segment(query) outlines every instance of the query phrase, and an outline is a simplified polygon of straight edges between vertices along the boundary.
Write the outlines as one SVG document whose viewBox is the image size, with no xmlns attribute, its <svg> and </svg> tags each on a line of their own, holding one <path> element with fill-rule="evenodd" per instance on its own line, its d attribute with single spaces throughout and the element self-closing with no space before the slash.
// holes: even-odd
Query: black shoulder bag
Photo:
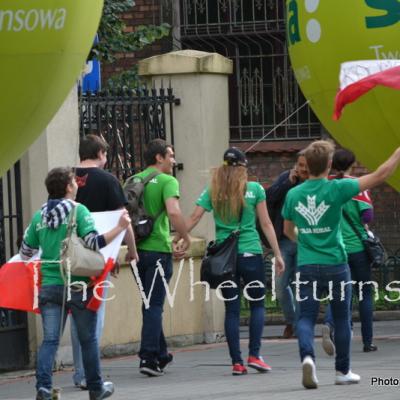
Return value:
<svg viewBox="0 0 400 400">
<path fill-rule="evenodd" d="M 238 228 L 229 235 L 223 242 L 219 243 L 212 241 L 208 244 L 205 257 L 203 258 L 201 266 L 201 280 L 209 283 L 211 289 L 215 289 L 223 282 L 230 280 L 234 280 L 236 276 L 236 271 L 238 247 L 238 243 L 240 232 L 240 228 L 243 212 L 243 207 L 240 213 Z"/>
<path fill-rule="evenodd" d="M 371 268 L 379 268 L 384 264 L 385 260 L 385 250 L 379 238 L 371 232 L 372 235 L 370 235 L 368 230 L 366 230 L 368 238 L 364 239 L 351 220 L 348 214 L 343 210 L 343 215 L 346 220 L 354 232 L 363 244 L 365 250 L 367 254 L 371 264 Z"/>
</svg>

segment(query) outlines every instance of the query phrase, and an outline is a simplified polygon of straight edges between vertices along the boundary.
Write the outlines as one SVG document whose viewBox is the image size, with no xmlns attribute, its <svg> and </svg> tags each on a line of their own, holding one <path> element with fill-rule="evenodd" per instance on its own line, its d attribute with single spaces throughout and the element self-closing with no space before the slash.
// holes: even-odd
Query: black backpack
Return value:
<svg viewBox="0 0 400 400">
<path fill-rule="evenodd" d="M 128 202 L 126 207 L 129 213 L 131 219 L 136 241 L 142 240 L 148 237 L 151 233 L 155 222 L 164 210 L 162 210 L 155 216 L 151 216 L 146 210 L 144 204 L 144 190 L 146 185 L 155 177 L 161 173 L 156 171 L 143 178 L 139 176 L 131 176 L 125 183 L 123 190 Z"/>
</svg>

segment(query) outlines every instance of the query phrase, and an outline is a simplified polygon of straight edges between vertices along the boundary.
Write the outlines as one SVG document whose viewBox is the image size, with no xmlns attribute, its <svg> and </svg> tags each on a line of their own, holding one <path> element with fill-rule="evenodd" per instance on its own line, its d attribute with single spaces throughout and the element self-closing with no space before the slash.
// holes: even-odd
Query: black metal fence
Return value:
<svg viewBox="0 0 400 400">
<path fill-rule="evenodd" d="M 230 142 L 257 141 L 273 130 L 264 140 L 269 141 L 300 140 L 321 138 L 321 125 L 309 106 L 305 104 L 305 99 L 300 90 L 291 67 L 286 43 L 285 22 L 285 0 L 179 0 L 179 12 L 175 10 L 174 23 L 179 29 L 180 34 L 174 36 L 174 40 L 181 48 L 220 53 L 233 61 L 234 72 L 229 78 L 230 118 Z M 163 0 L 160 9 L 160 20 L 170 22 L 174 8 L 165 6 L 173 0 Z M 274 130 L 281 121 L 286 121 Z"/>
<path fill-rule="evenodd" d="M 0 178 L 0 267 L 13 255 L 17 253 L 19 243 L 22 238 L 23 233 L 21 179 L 19 162 L 17 162 L 13 168 L 9 170 L 3 178 Z M 5 370 L 22 368 L 28 364 L 29 360 L 27 320 L 26 313 L 13 310 L 0 309 L 0 370 Z"/>
<path fill-rule="evenodd" d="M 23 234 L 22 207 L 21 178 L 20 165 L 18 161 L 13 168 L 9 170 L 3 178 L 0 178 L 0 261 L 1 265 L 5 263 L 8 258 L 16 253 L 18 246 Z"/>
<path fill-rule="evenodd" d="M 389 284 L 393 285 L 393 287 L 397 287 L 400 291 L 400 249 L 399 249 L 393 253 L 388 255 L 384 265 L 380 267 L 373 270 L 373 280 L 379 284 L 379 287 L 382 291 Z M 400 307 L 400 302 L 397 302 L 397 306 Z"/>
<path fill-rule="evenodd" d="M 396 310 L 400 309 L 400 248 L 396 252 L 389 253 L 384 264 L 378 268 L 372 269 L 372 277 L 371 282 L 375 282 L 377 286 L 372 283 L 374 300 L 375 306 L 375 310 Z M 264 256 L 266 277 L 267 291 L 265 306 L 267 310 L 267 314 L 275 314 L 282 315 L 282 310 L 278 301 L 271 301 L 272 289 L 272 260 L 273 254 L 271 250 L 264 248 Z M 250 310 L 248 301 L 242 300 L 242 309 L 246 315 Z M 358 288 L 354 288 L 353 296 L 357 297 L 358 293 L 354 291 Z M 376 300 L 376 294 L 380 296 Z M 322 306 L 320 310 L 325 310 Z"/>
<path fill-rule="evenodd" d="M 173 146 L 174 140 L 173 117 L 173 106 L 181 104 L 179 100 L 175 98 L 172 87 L 158 89 L 154 88 L 141 87 L 134 90 L 127 90 L 93 93 L 79 93 L 80 121 L 80 135 L 95 134 L 104 138 L 110 146 L 106 168 L 122 180 L 143 169 L 144 165 L 143 156 L 144 146 L 151 140 L 156 138 L 167 139 Z"/>
</svg>

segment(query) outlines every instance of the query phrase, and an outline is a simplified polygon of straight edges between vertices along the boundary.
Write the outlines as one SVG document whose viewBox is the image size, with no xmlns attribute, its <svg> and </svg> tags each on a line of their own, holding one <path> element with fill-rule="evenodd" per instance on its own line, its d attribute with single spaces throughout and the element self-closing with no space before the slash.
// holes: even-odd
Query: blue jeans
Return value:
<svg viewBox="0 0 400 400">
<path fill-rule="evenodd" d="M 85 377 L 83 363 L 81 346 L 80 346 L 77 329 L 74 319 L 71 319 L 70 323 L 71 333 L 71 340 L 73 356 L 74 369 L 73 380 L 74 384 L 78 385 L 84 381 L 85 381 Z M 100 345 L 103 330 L 104 326 L 105 314 L 105 306 L 107 302 L 103 301 L 97 312 L 96 334 L 96 338 L 99 345 Z M 103 298 L 106 298 L 108 290 L 108 286 L 103 289 Z"/>
<path fill-rule="evenodd" d="M 332 282 L 332 294 L 333 298 L 330 302 L 335 328 L 335 338 L 334 336 L 336 350 L 335 369 L 345 374 L 349 371 L 350 365 L 350 347 L 351 333 L 349 316 L 350 314 L 350 304 L 352 292 L 351 284 L 343 285 L 343 300 L 341 299 L 342 289 L 341 282 L 348 282 L 351 280 L 350 275 L 350 270 L 347 264 L 339 265 L 305 265 L 299 266 L 297 270 L 300 274 L 299 282 L 302 282 L 299 289 L 300 295 L 299 305 L 300 311 L 299 320 L 297 326 L 297 332 L 301 361 L 307 356 L 311 356 L 315 360 L 314 345 L 314 331 L 315 325 L 318 315 L 320 303 L 317 299 L 320 299 L 324 293 L 329 293 L 329 282 Z M 316 282 L 316 299 L 314 296 L 313 282 Z"/>
<path fill-rule="evenodd" d="M 158 271 L 155 280 L 154 276 L 157 270 L 157 261 L 159 261 L 165 274 L 165 280 L 168 284 L 172 276 L 173 271 L 172 256 L 170 253 L 166 253 L 147 251 L 139 251 L 139 261 L 137 265 L 140 279 L 143 287 L 144 294 L 148 297 L 152 287 L 152 291 L 149 306 L 146 310 L 145 303 L 142 304 L 142 312 L 143 322 L 141 336 L 141 345 L 139 353 L 139 358 L 151 361 L 156 361 L 168 356 L 167 346 L 162 325 L 162 318 L 163 308 L 166 292 L 162 279 Z"/>
<path fill-rule="evenodd" d="M 245 257 L 239 254 L 237 265 L 237 275 L 235 281 L 237 288 L 225 288 L 221 290 L 223 296 L 226 300 L 237 296 L 236 300 L 229 301 L 225 301 L 225 332 L 227 339 L 232 364 L 239 363 L 243 363 L 240 347 L 240 336 L 239 332 L 240 326 L 240 280 L 241 278 L 245 286 L 250 282 L 257 281 L 261 282 L 264 286 L 263 288 L 249 288 L 247 291 L 248 297 L 256 300 L 249 300 L 250 308 L 251 312 L 249 328 L 249 356 L 259 357 L 261 345 L 261 339 L 264 326 L 265 308 L 264 303 L 265 291 L 265 264 L 261 255 L 256 255 L 249 257 Z"/>
<path fill-rule="evenodd" d="M 66 301 L 64 310 L 63 321 L 61 320 L 64 287 L 61 285 L 50 285 L 41 287 L 39 295 L 39 307 L 41 312 L 43 327 L 43 341 L 38 353 L 36 375 L 37 382 L 35 387 L 38 389 L 42 387 L 51 390 L 52 386 L 52 370 L 60 338 L 60 328 L 64 326 L 68 311 L 71 311 L 72 317 L 75 321 L 82 350 L 83 361 L 88 389 L 93 391 L 97 391 L 101 389 L 103 384 L 101 376 L 99 352 L 95 333 L 96 327 L 97 313 L 87 309 L 86 306 L 92 295 L 92 291 L 88 290 L 86 301 L 82 301 L 82 292 L 71 292 L 71 301 Z"/>
<path fill-rule="evenodd" d="M 372 343 L 373 335 L 373 310 L 372 289 L 372 285 L 362 285 L 362 300 L 359 300 L 359 310 L 361 325 L 361 330 L 363 342 L 364 345 L 368 345 Z M 370 262 L 365 251 L 348 254 L 348 259 L 351 275 L 351 279 L 356 282 L 353 289 L 354 296 L 360 299 L 359 286 L 360 282 L 370 282 L 372 278 Z M 324 323 L 328 323 L 334 330 L 334 324 L 331 309 L 328 307 L 325 318 Z"/>
<path fill-rule="evenodd" d="M 298 307 L 290 284 L 292 283 L 296 269 L 297 263 L 297 243 L 285 238 L 279 241 L 279 245 L 285 265 L 285 270 L 281 276 L 276 276 L 276 295 L 282 309 L 286 323 L 294 325 L 296 322 L 296 312 Z"/>
</svg>

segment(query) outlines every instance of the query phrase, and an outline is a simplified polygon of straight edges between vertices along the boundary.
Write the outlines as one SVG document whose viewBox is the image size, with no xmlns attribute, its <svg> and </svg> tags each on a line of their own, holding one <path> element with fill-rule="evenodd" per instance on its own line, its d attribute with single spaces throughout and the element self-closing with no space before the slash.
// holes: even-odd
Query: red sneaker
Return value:
<svg viewBox="0 0 400 400">
<path fill-rule="evenodd" d="M 249 356 L 248 359 L 248 366 L 255 369 L 260 372 L 267 372 L 272 370 L 272 367 L 266 363 L 264 361 L 262 357 L 261 356 L 259 357 Z"/>
<path fill-rule="evenodd" d="M 243 375 L 247 374 L 247 369 L 241 364 L 237 363 L 233 365 L 232 374 L 233 375 Z"/>
</svg>

